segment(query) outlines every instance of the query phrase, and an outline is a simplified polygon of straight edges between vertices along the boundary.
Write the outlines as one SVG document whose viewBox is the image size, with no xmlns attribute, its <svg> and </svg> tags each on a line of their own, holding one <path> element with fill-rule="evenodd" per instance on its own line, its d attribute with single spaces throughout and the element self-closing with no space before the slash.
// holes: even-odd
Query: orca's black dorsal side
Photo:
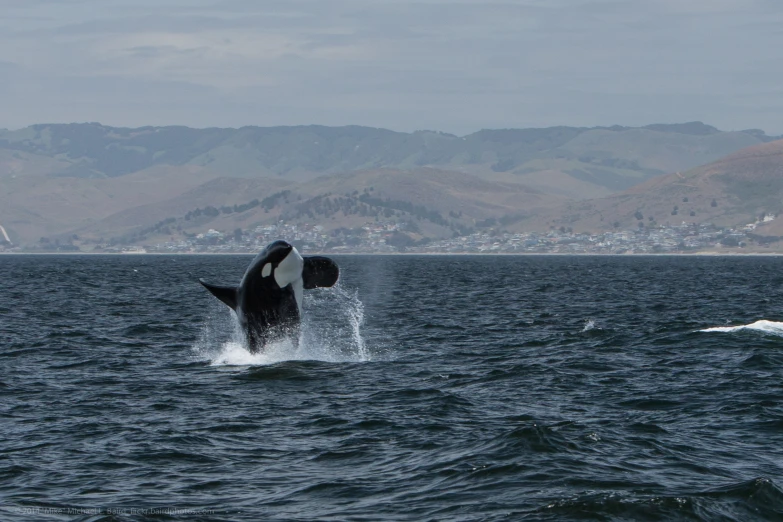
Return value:
<svg viewBox="0 0 783 522">
<path fill-rule="evenodd" d="M 238 286 L 227 286 L 213 285 L 200 278 L 199 282 L 221 301 L 234 310 L 247 339 L 249 351 L 256 353 L 269 341 L 285 336 L 297 338 L 299 325 L 301 319 L 303 290 L 334 286 L 339 277 L 339 268 L 331 259 L 321 256 L 302 257 L 294 247 L 285 241 L 275 241 L 269 245 L 253 259 Z"/>
</svg>

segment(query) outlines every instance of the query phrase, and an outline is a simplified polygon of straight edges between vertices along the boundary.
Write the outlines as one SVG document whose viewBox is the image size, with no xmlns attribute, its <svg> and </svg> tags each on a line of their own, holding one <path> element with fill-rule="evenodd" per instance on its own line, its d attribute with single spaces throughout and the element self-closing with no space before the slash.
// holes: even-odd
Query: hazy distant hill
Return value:
<svg viewBox="0 0 783 522">
<path fill-rule="evenodd" d="M 26 153 L 28 168 L 40 168 L 35 163 L 57 161 L 49 170 L 51 175 L 71 177 L 112 178 L 163 165 L 208 167 L 226 176 L 254 177 L 271 175 L 295 179 L 310 178 L 326 173 L 379 168 L 405 169 L 426 166 L 437 166 L 447 168 L 482 167 L 491 172 L 506 172 L 522 175 L 552 167 L 561 167 L 572 176 L 614 191 L 673 169 L 683 170 L 717 158 L 744 147 L 771 139 L 760 131 L 722 132 L 710 126 L 695 122 L 681 125 L 653 125 L 643 128 L 587 128 L 557 127 L 538 129 L 483 130 L 464 137 L 429 131 L 406 133 L 358 126 L 336 127 L 313 126 L 227 129 L 174 127 L 113 128 L 94 123 L 38 125 L 15 131 L 0 131 L 0 150 Z"/>
<path fill-rule="evenodd" d="M 651 125 L 646 127 L 570 128 L 484 130 L 464 137 L 429 131 L 406 133 L 357 126 L 339 127 L 312 126 L 232 129 L 171 127 L 115 128 L 97 124 L 37 125 L 14 131 L 0 131 L 0 222 L 18 243 L 29 244 L 44 236 L 86 234 L 92 237 L 132 237 L 164 220 L 179 220 L 196 208 L 239 206 L 288 190 L 290 196 L 263 207 L 246 209 L 240 214 L 228 212 L 184 223 L 193 230 L 209 221 L 216 226 L 249 226 L 276 216 L 288 219 L 324 219 L 329 227 L 352 226 L 368 216 L 393 214 L 402 220 L 418 213 L 431 234 L 440 237 L 502 219 L 530 216 L 564 201 L 608 196 L 667 172 L 687 170 L 743 148 L 773 140 L 761 131 L 724 132 L 698 122 L 672 125 Z"/>
<path fill-rule="evenodd" d="M 327 230 L 359 227 L 375 219 L 414 223 L 415 230 L 423 236 L 434 238 L 448 237 L 481 227 L 489 227 L 499 218 L 535 213 L 564 201 L 521 185 L 482 180 L 472 175 L 429 168 L 408 170 L 377 169 L 327 175 L 300 184 L 273 179 L 218 178 L 170 199 L 127 209 L 74 231 L 82 237 L 120 239 L 124 242 L 150 242 L 167 240 L 182 233 L 203 231 L 208 228 L 229 231 L 276 223 L 280 219 L 292 224 L 320 224 Z"/>
<path fill-rule="evenodd" d="M 769 219 L 783 212 L 783 139 L 746 148 L 719 160 L 690 170 L 657 177 L 623 192 L 608 197 L 567 203 L 516 223 L 512 227 L 524 229 L 568 226 L 577 231 L 609 230 L 613 228 L 628 229 L 657 224 L 712 223 L 722 226 L 733 226 L 758 223 L 757 234 L 771 236 L 783 236 L 783 215 L 776 219 Z"/>
</svg>

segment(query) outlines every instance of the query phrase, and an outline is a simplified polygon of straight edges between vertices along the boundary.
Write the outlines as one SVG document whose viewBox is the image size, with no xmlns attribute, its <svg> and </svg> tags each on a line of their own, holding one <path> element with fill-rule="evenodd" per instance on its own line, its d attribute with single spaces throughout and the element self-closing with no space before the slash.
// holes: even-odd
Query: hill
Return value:
<svg viewBox="0 0 783 522">
<path fill-rule="evenodd" d="M 318 126 L 224 129 L 196 129 L 181 127 L 114 128 L 94 123 L 59 125 L 36 125 L 16 131 L 0 131 L 0 221 L 16 244 L 34 244 L 42 238 L 136 239 L 170 229 L 156 224 L 177 222 L 183 234 L 195 232 L 199 226 L 244 227 L 281 218 L 295 221 L 325 219 L 329 228 L 354 227 L 364 218 L 390 216 L 421 221 L 426 233 L 440 238 L 497 222 L 534 223 L 532 216 L 561 203 L 608 196 L 667 172 L 682 171 L 746 147 L 771 141 L 762 131 L 723 132 L 698 122 L 685 124 L 628 127 L 483 130 L 464 137 L 429 131 L 406 133 L 356 126 L 334 128 Z M 183 217 L 199 210 L 203 211 L 194 222 Z M 266 205 L 245 207 L 254 201 L 267 201 Z M 285 190 L 288 197 L 267 200 Z"/>
<path fill-rule="evenodd" d="M 686 223 L 712 223 L 719 226 L 753 225 L 759 235 L 783 236 L 783 220 L 772 219 L 783 211 L 783 139 L 743 149 L 717 161 L 690 170 L 657 177 L 630 189 L 608 197 L 565 203 L 529 219 L 523 219 L 513 224 L 512 228 L 526 230 L 565 226 L 581 231 L 598 231 L 616 229 L 630 229 L 658 224 L 667 225 Z"/>
<path fill-rule="evenodd" d="M 424 166 L 433 166 L 451 170 L 476 169 L 491 173 L 523 175 L 556 167 L 576 179 L 583 179 L 612 191 L 628 187 L 650 177 L 676 169 L 683 170 L 718 158 L 741 148 L 771 139 L 760 131 L 723 132 L 698 122 L 678 125 L 654 125 L 642 128 L 615 127 L 596 128 L 557 127 L 537 129 L 484 130 L 462 137 L 431 131 L 408 133 L 357 126 L 335 127 L 312 126 L 226 129 L 196 129 L 184 127 L 144 127 L 135 129 L 108 127 L 96 123 L 36 125 L 16 131 L 0 131 L 0 152 L 22 154 L 16 167 L 21 175 L 31 172 L 45 172 L 52 176 L 86 178 L 111 178 L 123 176 L 157 166 L 191 166 L 208 168 L 225 176 L 240 177 L 278 176 L 296 180 L 309 179 L 328 173 L 379 168 L 409 169 Z"/>
<path fill-rule="evenodd" d="M 281 220 L 293 225 L 321 225 L 325 230 L 352 229 L 362 226 L 369 221 L 393 221 L 409 223 L 410 230 L 423 237 L 438 238 L 463 234 L 508 216 L 539 212 L 564 200 L 520 185 L 482 180 L 474 176 L 462 173 L 428 168 L 409 170 L 376 169 L 323 176 L 304 183 L 293 183 L 277 179 L 217 178 L 170 199 L 128 209 L 72 231 L 83 239 L 102 243 L 146 243 L 173 240 L 211 229 L 227 231 L 252 229 L 258 226 L 275 224 Z"/>
</svg>

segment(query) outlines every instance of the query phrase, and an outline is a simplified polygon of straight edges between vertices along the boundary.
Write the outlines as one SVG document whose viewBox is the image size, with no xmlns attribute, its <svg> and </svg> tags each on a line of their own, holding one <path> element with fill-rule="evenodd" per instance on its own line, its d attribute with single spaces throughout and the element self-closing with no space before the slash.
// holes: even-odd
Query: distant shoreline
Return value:
<svg viewBox="0 0 783 522">
<path fill-rule="evenodd" d="M 468 256 L 494 257 L 533 256 L 581 257 L 772 257 L 783 256 L 783 252 L 722 252 L 708 251 L 688 253 L 625 253 L 621 254 L 607 253 L 551 253 L 521 252 L 515 253 L 507 252 L 489 253 L 467 252 L 456 253 L 448 252 L 387 252 L 365 253 L 306 251 L 304 255 L 357 256 Z M 0 252 L 0 256 L 112 256 L 127 257 L 150 256 L 252 256 L 258 254 L 253 252 L 242 253 L 238 252 L 173 252 L 169 253 L 157 252 L 133 252 L 117 253 L 95 252 Z"/>
</svg>

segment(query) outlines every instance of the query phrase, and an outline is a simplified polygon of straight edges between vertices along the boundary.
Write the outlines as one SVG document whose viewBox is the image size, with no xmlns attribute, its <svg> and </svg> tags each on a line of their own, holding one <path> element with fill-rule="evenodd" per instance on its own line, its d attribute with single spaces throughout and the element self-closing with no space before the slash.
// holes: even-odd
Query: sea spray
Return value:
<svg viewBox="0 0 783 522">
<path fill-rule="evenodd" d="M 361 334 L 361 328 L 364 323 L 364 308 L 363 304 L 358 297 L 358 290 L 354 290 L 351 295 L 341 287 L 337 287 L 337 292 L 346 297 L 347 301 L 346 309 L 348 316 L 354 343 L 361 361 L 366 361 L 370 359 L 370 355 L 366 348 L 364 340 Z"/>
<path fill-rule="evenodd" d="M 216 301 L 210 299 L 208 314 L 203 320 L 198 338 L 194 344 L 193 349 L 197 356 L 209 360 L 213 360 L 221 355 L 225 348 L 235 346 L 241 348 L 245 345 L 244 337 L 235 313 Z"/>
<path fill-rule="evenodd" d="M 587 332 L 596 328 L 595 321 L 591 319 L 587 319 L 584 324 L 582 331 L 583 332 Z"/>
<path fill-rule="evenodd" d="M 358 290 L 348 290 L 339 283 L 330 289 L 308 292 L 305 297 L 305 310 L 298 352 L 303 358 L 332 361 L 367 361 L 371 358 L 362 334 L 362 328 L 364 324 L 364 306 L 358 296 Z"/>
<path fill-rule="evenodd" d="M 213 365 L 245 366 L 252 365 L 265 365 L 290 360 L 318 360 L 330 362 L 354 362 L 369 361 L 371 357 L 361 331 L 364 321 L 364 307 L 356 290 L 346 290 L 339 283 L 330 289 L 322 289 L 305 294 L 304 314 L 298 339 L 285 338 L 268 344 L 259 353 L 253 354 L 248 351 L 243 333 L 235 314 L 224 307 L 215 307 L 206 319 L 199 338 L 194 346 L 194 351 Z"/>
</svg>

